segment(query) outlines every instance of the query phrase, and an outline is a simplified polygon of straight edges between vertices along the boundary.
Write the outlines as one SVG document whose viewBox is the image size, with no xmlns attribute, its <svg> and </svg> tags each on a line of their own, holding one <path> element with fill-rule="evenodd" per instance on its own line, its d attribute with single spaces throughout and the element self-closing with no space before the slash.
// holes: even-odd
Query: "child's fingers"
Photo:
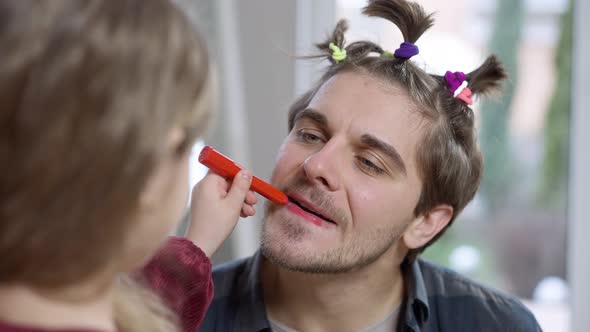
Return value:
<svg viewBox="0 0 590 332">
<path fill-rule="evenodd" d="M 243 204 L 241 211 L 241 215 L 243 218 L 255 215 L 256 212 L 254 207 L 250 205 L 246 204 Z"/>
<path fill-rule="evenodd" d="M 246 196 L 245 203 L 249 205 L 254 205 L 258 202 L 258 198 L 254 192 L 253 191 L 249 191 Z"/>
<path fill-rule="evenodd" d="M 236 207 L 239 206 L 240 202 L 244 202 L 248 193 L 251 182 L 252 177 L 248 171 L 242 169 L 233 179 L 232 184 L 229 190 L 227 195 L 226 200 L 232 204 Z"/>
<path fill-rule="evenodd" d="M 198 182 L 196 187 L 202 188 L 206 188 L 205 191 L 213 190 L 220 193 L 224 193 L 228 191 L 232 183 L 225 178 L 217 174 L 210 170 L 209 170 L 205 176 Z"/>
</svg>

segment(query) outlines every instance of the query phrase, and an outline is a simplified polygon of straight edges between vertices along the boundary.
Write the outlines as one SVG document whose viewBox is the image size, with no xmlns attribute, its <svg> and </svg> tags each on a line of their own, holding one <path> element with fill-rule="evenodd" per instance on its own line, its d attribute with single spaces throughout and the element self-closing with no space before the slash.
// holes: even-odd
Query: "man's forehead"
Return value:
<svg viewBox="0 0 590 332">
<path fill-rule="evenodd" d="M 383 95 L 393 97 L 397 99 L 403 99 L 412 100 L 406 87 L 395 81 L 382 78 L 368 73 L 364 71 L 346 71 L 335 75 L 322 84 L 315 95 L 320 96 L 325 93 L 330 94 L 341 90 L 345 90 L 347 96 L 360 102 L 372 100 L 375 95 Z M 364 98 L 357 99 L 359 96 Z"/>
<path fill-rule="evenodd" d="M 367 135 L 374 137 L 394 147 L 406 164 L 413 164 L 416 147 L 422 136 L 424 119 L 407 93 L 400 88 L 390 84 L 388 88 L 384 80 L 357 73 L 345 73 L 337 75 L 324 84 L 310 101 L 309 106 L 298 114 L 295 119 L 307 118 L 321 124 L 334 131 L 346 130 L 350 138 L 358 142 Z"/>
<path fill-rule="evenodd" d="M 309 107 L 327 115 L 337 115 L 342 117 L 351 116 L 361 118 L 375 118 L 379 120 L 392 119 L 399 121 L 418 122 L 420 112 L 417 112 L 417 107 L 408 93 L 401 85 L 360 72 L 346 72 L 336 75 L 323 84 L 310 101 Z"/>
</svg>

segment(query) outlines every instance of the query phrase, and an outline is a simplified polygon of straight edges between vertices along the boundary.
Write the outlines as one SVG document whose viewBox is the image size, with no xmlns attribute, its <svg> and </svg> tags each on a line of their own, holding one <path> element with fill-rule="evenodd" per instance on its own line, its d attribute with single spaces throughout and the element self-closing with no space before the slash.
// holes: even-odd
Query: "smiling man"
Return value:
<svg viewBox="0 0 590 332">
<path fill-rule="evenodd" d="M 472 96 L 496 91 L 505 74 L 497 59 L 490 56 L 482 66 L 468 74 L 448 72 L 444 77 L 428 74 L 408 60 L 419 52 L 414 42 L 432 25 L 432 19 L 416 4 L 399 0 L 372 0 L 364 10 L 365 14 L 388 19 L 400 28 L 405 41 L 393 55 L 370 41 L 344 45 L 345 22 L 340 21 L 329 40 L 318 46 L 332 63 L 319 83 L 295 102 L 289 113 L 289 133 L 279 151 L 271 182 L 286 193 L 291 201 L 285 206 L 267 205 L 262 233 L 261 250 L 253 257 L 219 266 L 214 272 L 215 297 L 203 325 L 202 331 L 539 331 L 535 317 L 516 300 L 477 284 L 451 271 L 420 259 L 418 254 L 440 237 L 477 191 L 482 171 L 482 160 L 475 134 Z"/>
</svg>

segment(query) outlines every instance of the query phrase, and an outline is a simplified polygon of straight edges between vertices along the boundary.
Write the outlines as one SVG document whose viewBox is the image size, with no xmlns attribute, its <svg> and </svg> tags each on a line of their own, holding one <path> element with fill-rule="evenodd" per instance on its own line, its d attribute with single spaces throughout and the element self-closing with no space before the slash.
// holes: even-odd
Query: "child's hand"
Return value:
<svg viewBox="0 0 590 332">
<path fill-rule="evenodd" d="M 187 232 L 186 237 L 192 241 L 206 253 L 210 258 L 232 232 L 237 223 L 239 217 L 253 216 L 256 212 L 254 206 L 257 201 L 256 195 L 249 190 L 252 177 L 247 171 L 243 170 L 237 174 L 233 180 L 228 180 L 210 171 L 193 189 L 190 216 L 190 225 Z"/>
</svg>

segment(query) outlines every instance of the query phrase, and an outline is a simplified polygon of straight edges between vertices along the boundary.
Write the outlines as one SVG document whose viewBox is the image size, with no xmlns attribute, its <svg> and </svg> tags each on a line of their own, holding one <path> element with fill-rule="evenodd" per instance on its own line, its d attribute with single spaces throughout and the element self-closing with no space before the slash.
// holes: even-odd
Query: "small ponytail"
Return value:
<svg viewBox="0 0 590 332">
<path fill-rule="evenodd" d="M 402 0 L 369 0 L 367 5 L 363 10 L 363 14 L 372 17 L 378 17 L 386 19 L 394 24 L 398 27 L 402 34 L 405 42 L 414 44 L 420 38 L 423 33 L 433 26 L 434 20 L 431 14 L 426 14 L 422 6 L 416 3 Z"/>
<path fill-rule="evenodd" d="M 473 71 L 466 75 L 471 91 L 476 95 L 490 95 L 499 92 L 502 81 L 507 78 L 507 74 L 504 68 L 501 64 L 499 60 L 495 55 L 490 55 L 482 65 Z"/>
<path fill-rule="evenodd" d="M 331 34 L 324 42 L 316 44 L 316 47 L 324 54 L 320 55 L 327 57 L 334 64 L 334 52 L 332 48 L 334 46 L 340 49 L 345 49 L 345 33 L 348 29 L 348 23 L 345 19 L 341 19 L 337 24 L 333 30 Z"/>
</svg>

